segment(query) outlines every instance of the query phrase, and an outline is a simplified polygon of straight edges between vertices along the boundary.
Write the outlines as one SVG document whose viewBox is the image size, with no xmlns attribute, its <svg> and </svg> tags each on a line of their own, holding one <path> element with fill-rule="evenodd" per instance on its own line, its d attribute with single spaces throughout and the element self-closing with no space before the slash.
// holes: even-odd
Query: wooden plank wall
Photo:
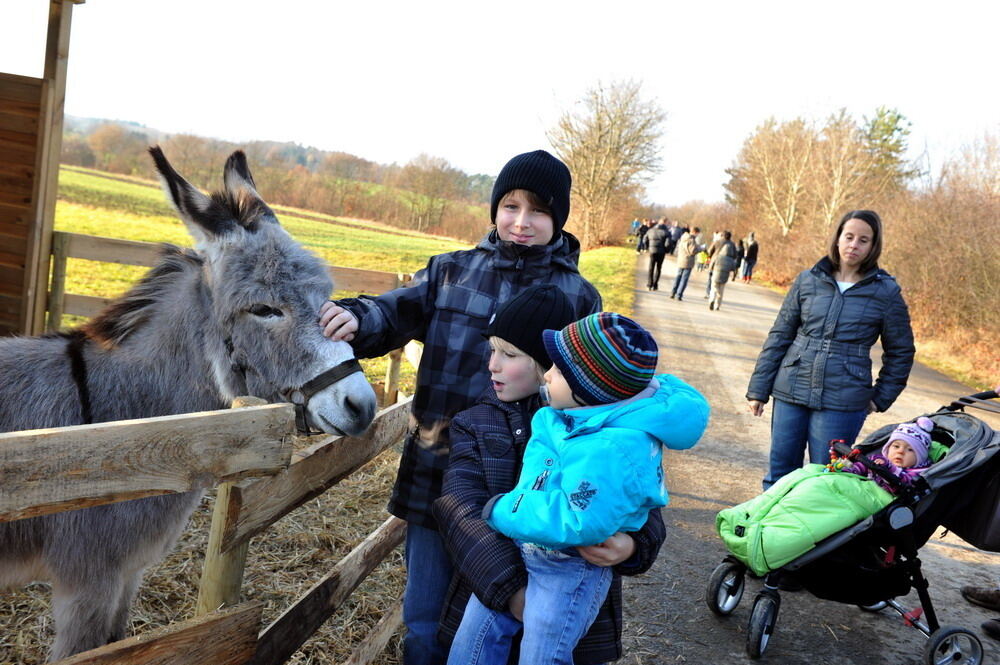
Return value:
<svg viewBox="0 0 1000 665">
<path fill-rule="evenodd" d="M 10 334 L 19 330 L 22 307 L 30 225 L 35 216 L 33 196 L 39 137 L 39 123 L 44 80 L 0 72 L 0 335 Z"/>
</svg>

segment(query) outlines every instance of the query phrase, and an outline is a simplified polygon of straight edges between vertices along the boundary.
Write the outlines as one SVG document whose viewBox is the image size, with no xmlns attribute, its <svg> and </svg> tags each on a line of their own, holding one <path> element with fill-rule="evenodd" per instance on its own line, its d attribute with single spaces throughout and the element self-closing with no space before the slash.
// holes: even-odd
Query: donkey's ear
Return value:
<svg viewBox="0 0 1000 665">
<path fill-rule="evenodd" d="M 237 222 L 249 231 L 255 231 L 259 228 L 259 224 L 269 222 L 278 223 L 275 215 L 259 195 L 247 162 L 246 154 L 239 149 L 228 158 L 224 168 L 224 185 L 228 198 L 232 203 L 233 211 Z"/>
<path fill-rule="evenodd" d="M 232 215 L 226 208 L 201 192 L 177 173 L 167 160 L 159 146 L 149 147 L 149 152 L 153 159 L 167 197 L 199 244 L 210 242 L 217 237 L 233 231 L 238 228 Z"/>
</svg>

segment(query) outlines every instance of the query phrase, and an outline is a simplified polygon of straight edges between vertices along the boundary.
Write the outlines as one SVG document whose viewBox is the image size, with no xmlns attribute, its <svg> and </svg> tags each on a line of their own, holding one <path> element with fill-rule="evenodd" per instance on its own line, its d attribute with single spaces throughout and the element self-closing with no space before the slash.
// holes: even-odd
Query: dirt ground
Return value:
<svg viewBox="0 0 1000 665">
<path fill-rule="evenodd" d="M 707 272 L 693 275 L 682 303 L 669 298 L 675 269 L 672 257 L 666 259 L 659 292 L 646 291 L 646 255 L 641 256 L 636 264 L 636 318 L 653 332 L 661 346 L 660 371 L 674 374 L 698 388 L 708 399 L 712 408 L 709 428 L 700 443 L 690 451 L 669 451 L 665 463 L 671 503 L 663 512 L 669 535 L 655 566 L 647 574 L 626 581 L 626 657 L 618 662 L 630 665 L 735 663 L 749 660 L 745 652 L 746 625 L 760 581 L 748 579 L 743 601 L 729 618 L 717 618 L 704 603 L 707 578 L 727 553 L 713 528 L 717 511 L 759 494 L 769 446 L 770 403 L 761 419 L 748 414 L 744 394 L 757 354 L 781 304 L 781 296 L 760 286 L 729 283 L 721 311 L 710 311 L 704 298 Z M 820 600 L 805 592 L 783 592 L 777 625 L 762 662 L 819 665 L 916 665 L 923 662 L 924 637 L 889 609 L 874 615 L 852 606 Z M 987 584 L 1000 579 L 1000 556 L 975 550 L 956 537 L 939 533 L 920 551 L 939 623 L 973 629 L 983 640 L 986 662 L 1000 663 L 1000 644 L 982 634 L 979 625 L 995 614 L 963 601 L 958 591 L 963 584 Z M 973 391 L 920 364 L 913 369 L 907 389 L 888 412 L 869 416 L 861 436 L 883 425 L 908 420 Z M 972 413 L 1000 429 L 999 419 L 972 409 Z M 915 592 L 900 602 L 910 609 L 920 606 Z"/>
</svg>

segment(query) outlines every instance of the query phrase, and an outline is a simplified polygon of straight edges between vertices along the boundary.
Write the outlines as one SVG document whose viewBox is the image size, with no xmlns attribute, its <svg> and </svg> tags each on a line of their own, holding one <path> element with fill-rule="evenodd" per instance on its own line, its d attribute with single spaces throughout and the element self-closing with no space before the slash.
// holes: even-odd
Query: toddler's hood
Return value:
<svg viewBox="0 0 1000 665">
<path fill-rule="evenodd" d="M 690 385 L 672 375 L 663 374 L 655 376 L 648 387 L 636 396 L 627 400 L 610 404 L 558 411 L 573 423 L 573 435 L 584 434 L 608 427 L 631 429 L 648 433 L 666 447 L 673 449 L 686 449 L 696 444 L 707 426 L 709 415 L 709 405 L 703 396 Z"/>
</svg>

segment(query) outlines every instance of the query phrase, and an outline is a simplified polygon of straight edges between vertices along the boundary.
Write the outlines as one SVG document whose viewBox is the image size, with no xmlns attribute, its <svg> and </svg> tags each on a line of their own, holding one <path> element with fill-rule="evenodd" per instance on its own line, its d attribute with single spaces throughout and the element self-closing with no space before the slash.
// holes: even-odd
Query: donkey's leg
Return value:
<svg viewBox="0 0 1000 665">
<path fill-rule="evenodd" d="M 101 579 L 90 580 L 84 583 L 71 584 L 61 580 L 54 581 L 52 603 L 56 635 L 49 657 L 53 661 L 106 644 L 113 639 L 112 617 L 122 592 L 123 582 L 114 575 Z"/>
<path fill-rule="evenodd" d="M 129 574 L 123 575 L 123 582 L 121 586 L 121 590 L 110 619 L 110 631 L 109 642 L 124 639 L 128 634 L 128 621 L 131 605 L 136 595 L 143 573 L 143 569 L 139 569 Z"/>
</svg>

